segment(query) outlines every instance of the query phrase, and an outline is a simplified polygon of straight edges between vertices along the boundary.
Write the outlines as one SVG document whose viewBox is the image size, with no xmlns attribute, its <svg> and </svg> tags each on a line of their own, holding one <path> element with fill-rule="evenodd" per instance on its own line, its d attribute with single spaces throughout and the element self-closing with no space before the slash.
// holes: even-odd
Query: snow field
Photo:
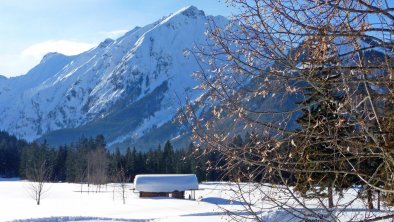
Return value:
<svg viewBox="0 0 394 222">
<path fill-rule="evenodd" d="M 136 193 L 129 189 L 127 192 L 126 204 L 123 204 L 121 196 L 118 186 L 110 184 L 106 187 L 102 185 L 100 192 L 96 192 L 97 188 L 94 186 L 90 186 L 90 192 L 87 192 L 89 186 L 83 185 L 83 193 L 80 192 L 81 188 L 80 184 L 62 183 L 50 183 L 46 184 L 47 192 L 42 200 L 41 205 L 37 206 L 29 194 L 30 181 L 0 181 L 0 221 L 11 221 L 15 220 L 34 221 L 106 221 L 108 217 L 115 222 L 117 218 L 121 221 L 201 221 L 201 216 L 204 215 L 204 221 L 221 221 L 223 214 L 215 204 L 201 201 L 182 200 L 167 198 L 148 198 L 140 199 Z M 215 196 L 220 196 L 220 190 L 205 189 L 196 192 L 196 197 Z M 202 185 L 202 188 L 210 187 L 210 185 Z"/>
<path fill-rule="evenodd" d="M 95 222 L 100 221 L 118 221 L 145 222 L 156 221 L 177 222 L 202 221 L 206 222 L 215 221 L 229 221 L 231 214 L 255 219 L 252 215 L 245 210 L 248 202 L 261 221 L 274 222 L 285 222 L 310 221 L 317 221 L 312 212 L 320 214 L 328 221 L 333 221 L 318 200 L 303 199 L 300 203 L 289 197 L 287 188 L 278 186 L 272 187 L 268 184 L 263 185 L 251 184 L 237 184 L 214 182 L 200 184 L 196 196 L 197 200 L 183 200 L 168 198 L 139 198 L 137 193 L 132 190 L 132 183 L 128 186 L 126 204 L 123 204 L 118 184 L 110 184 L 100 187 L 83 185 L 81 190 L 81 184 L 61 183 L 50 183 L 46 184 L 47 191 L 39 207 L 29 195 L 29 188 L 30 182 L 17 180 L 0 180 L 0 221 L 34 221 L 38 222 L 71 221 Z M 373 210 L 366 210 L 366 202 L 357 198 L 357 189 L 351 189 L 344 192 L 342 196 L 336 194 L 334 198 L 337 208 L 332 210 L 332 214 L 338 216 L 340 221 L 358 221 L 368 217 L 385 215 L 394 213 L 393 209 L 383 205 L 381 211 Z M 286 204 L 281 209 L 274 202 Z M 243 190 L 247 195 L 241 196 L 239 190 Z M 350 208 L 345 205 L 353 200 Z M 308 207 L 311 212 L 307 211 L 301 205 Z M 386 221 L 393 221 L 393 219 L 386 219 Z M 187 198 L 189 193 L 185 192 Z"/>
</svg>

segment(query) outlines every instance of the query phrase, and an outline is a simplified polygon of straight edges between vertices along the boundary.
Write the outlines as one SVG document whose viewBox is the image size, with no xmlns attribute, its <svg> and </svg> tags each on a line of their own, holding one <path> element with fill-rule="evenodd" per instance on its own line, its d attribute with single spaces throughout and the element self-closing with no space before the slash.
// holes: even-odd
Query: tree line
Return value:
<svg viewBox="0 0 394 222">
<path fill-rule="evenodd" d="M 46 180 L 54 182 L 68 182 L 94 184 L 98 185 L 113 182 L 119 182 L 119 173 L 124 173 L 123 178 L 128 178 L 129 182 L 138 174 L 196 174 L 200 181 L 215 181 L 223 178 L 223 174 L 219 170 L 218 164 L 223 161 L 218 153 L 212 153 L 208 155 L 203 155 L 204 150 L 197 150 L 192 144 L 185 148 L 175 150 L 170 141 L 166 141 L 162 149 L 161 145 L 154 149 L 144 152 L 139 151 L 135 148 L 128 148 L 124 153 L 117 149 L 113 152 L 108 152 L 104 137 L 100 135 L 94 138 L 83 138 L 74 144 L 61 146 L 55 149 L 51 147 L 47 144 L 31 143 L 18 139 L 14 136 L 10 135 L 6 132 L 0 132 L 0 176 L 5 177 L 17 177 L 34 181 L 36 177 L 37 170 L 45 167 L 48 173 Z"/>
</svg>

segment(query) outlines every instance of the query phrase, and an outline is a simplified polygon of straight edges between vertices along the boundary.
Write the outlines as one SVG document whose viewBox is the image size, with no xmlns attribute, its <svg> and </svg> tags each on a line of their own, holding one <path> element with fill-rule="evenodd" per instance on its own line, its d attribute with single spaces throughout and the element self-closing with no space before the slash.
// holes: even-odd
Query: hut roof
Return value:
<svg viewBox="0 0 394 222">
<path fill-rule="evenodd" d="M 134 186 L 135 190 L 142 192 L 170 192 L 177 191 L 194 190 L 198 190 L 198 182 L 197 178 L 195 174 L 146 174 L 144 175 L 136 175 L 134 182 Z"/>
</svg>

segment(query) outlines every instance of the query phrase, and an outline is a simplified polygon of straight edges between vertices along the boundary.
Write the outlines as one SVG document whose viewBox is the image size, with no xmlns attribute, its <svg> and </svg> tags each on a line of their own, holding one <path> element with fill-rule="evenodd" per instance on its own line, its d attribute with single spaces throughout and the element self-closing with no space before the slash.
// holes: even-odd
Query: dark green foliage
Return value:
<svg viewBox="0 0 394 222">
<path fill-rule="evenodd" d="M 52 178 L 52 180 L 54 180 L 65 181 L 66 179 L 67 174 L 66 173 L 66 163 L 68 152 L 67 148 L 65 147 L 60 147 L 58 151 L 57 152 L 54 166 L 53 167 L 53 175 L 56 175 L 56 178 Z"/>
<path fill-rule="evenodd" d="M 160 145 L 155 149 L 149 150 L 148 152 L 136 151 L 136 148 L 128 148 L 126 152 L 122 154 L 118 148 L 112 153 L 106 152 L 106 145 L 104 137 L 100 135 L 94 138 L 82 138 L 76 143 L 67 146 L 63 146 L 58 149 L 49 148 L 48 144 L 31 143 L 27 143 L 5 133 L 0 133 L 0 177 L 20 177 L 24 179 L 29 179 L 34 166 L 39 166 L 44 162 L 49 171 L 49 180 L 55 182 L 66 181 L 68 182 L 101 184 L 107 182 L 116 182 L 115 176 L 120 170 L 124 170 L 127 178 L 133 179 L 136 174 L 196 174 L 200 181 L 224 179 L 216 167 L 223 163 L 218 153 L 212 153 L 208 155 L 203 155 L 203 151 L 195 149 L 191 143 L 188 148 L 175 150 L 170 141 L 166 142 L 163 149 Z M 236 137 L 235 141 L 242 143 L 242 138 Z M 105 169 L 104 176 L 102 170 Z M 97 168 L 101 168 L 100 172 Z"/>
<path fill-rule="evenodd" d="M 205 180 L 213 181 L 222 179 L 221 174 L 212 169 L 211 165 L 215 163 L 216 159 L 215 155 L 202 155 L 202 151 L 196 151 L 192 144 L 186 149 L 174 150 L 170 140 L 165 143 L 163 150 L 159 144 L 158 149 L 150 150 L 146 153 L 142 152 L 137 152 L 135 148 L 131 149 L 129 147 L 123 156 L 118 150 L 110 156 L 112 162 L 110 172 L 117 172 L 121 169 L 125 169 L 127 176 L 133 179 L 135 175 L 140 174 L 196 174 L 200 181 L 207 181 Z"/>
<path fill-rule="evenodd" d="M 174 166 L 175 164 L 174 153 L 173 148 L 170 142 L 168 141 L 167 141 L 164 147 L 163 153 L 162 156 L 162 162 L 164 173 L 168 173 L 176 171 L 175 170 Z"/>
<path fill-rule="evenodd" d="M 26 142 L 22 140 L 18 140 L 15 136 L 12 136 L 5 132 L 0 132 L 0 176 L 7 177 L 15 177 L 19 175 L 19 166 L 22 150 L 27 146 Z"/>
<path fill-rule="evenodd" d="M 49 179 L 53 180 L 55 175 L 53 173 L 53 168 L 55 164 L 57 153 L 55 150 L 51 149 L 45 144 L 31 143 L 22 150 L 20 163 L 19 170 L 20 177 L 28 179 L 34 180 L 33 175 L 33 171 L 44 165 L 47 171 L 47 172 L 51 172 L 49 176 Z"/>
</svg>

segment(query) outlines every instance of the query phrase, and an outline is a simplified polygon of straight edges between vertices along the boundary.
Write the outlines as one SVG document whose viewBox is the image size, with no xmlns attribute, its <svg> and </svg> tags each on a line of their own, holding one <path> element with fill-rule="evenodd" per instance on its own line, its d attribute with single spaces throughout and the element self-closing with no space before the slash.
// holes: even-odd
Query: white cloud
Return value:
<svg viewBox="0 0 394 222">
<path fill-rule="evenodd" d="M 63 40 L 58 40 L 56 41 L 48 41 L 35 44 L 28 47 L 23 50 L 19 53 L 0 53 L 0 75 L 4 75 L 9 77 L 16 76 L 27 73 L 30 69 L 39 63 L 44 55 L 50 52 L 58 52 L 67 55 L 74 55 L 88 50 L 98 45 L 98 43 L 90 43 L 73 41 Z"/>
<path fill-rule="evenodd" d="M 67 55 L 75 55 L 88 50 L 96 46 L 96 44 L 90 43 L 72 41 L 64 40 L 57 40 L 55 41 L 48 41 L 35 44 L 30 46 L 24 50 L 22 52 L 22 56 L 28 57 L 32 57 L 37 60 L 41 59 L 44 55 L 50 52 L 56 52 L 61 53 Z"/>
<path fill-rule="evenodd" d="M 23 57 L 19 54 L 0 54 L 0 62 L 1 60 L 0 67 L 0 75 L 4 75 L 8 77 L 16 76 L 24 74 L 35 65 L 38 63 L 37 60 L 26 57 Z"/>
<path fill-rule="evenodd" d="M 115 30 L 106 32 L 102 32 L 102 35 L 103 33 L 106 37 L 111 38 L 117 38 L 121 36 L 130 30 L 122 29 L 120 30 Z"/>
</svg>

